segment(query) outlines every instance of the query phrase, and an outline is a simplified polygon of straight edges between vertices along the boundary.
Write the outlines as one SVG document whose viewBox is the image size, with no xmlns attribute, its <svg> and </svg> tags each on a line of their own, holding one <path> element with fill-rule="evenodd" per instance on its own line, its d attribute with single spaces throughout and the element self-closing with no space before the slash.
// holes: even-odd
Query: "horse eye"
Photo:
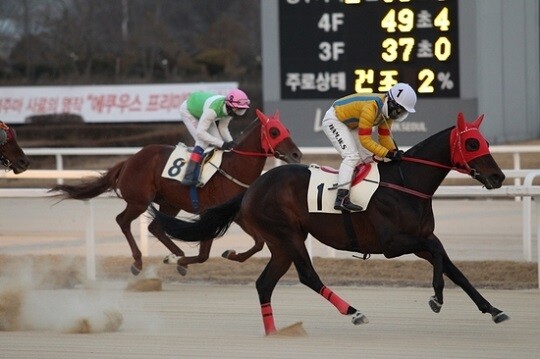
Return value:
<svg viewBox="0 0 540 359">
<path fill-rule="evenodd" d="M 467 151 L 472 152 L 477 151 L 480 147 L 479 141 L 477 139 L 471 138 L 472 139 L 467 139 L 465 143 L 465 147 Z"/>
<path fill-rule="evenodd" d="M 269 132 L 269 133 L 272 139 L 273 138 L 277 138 L 280 134 L 280 133 L 279 129 L 275 128 L 271 128 Z"/>
</svg>

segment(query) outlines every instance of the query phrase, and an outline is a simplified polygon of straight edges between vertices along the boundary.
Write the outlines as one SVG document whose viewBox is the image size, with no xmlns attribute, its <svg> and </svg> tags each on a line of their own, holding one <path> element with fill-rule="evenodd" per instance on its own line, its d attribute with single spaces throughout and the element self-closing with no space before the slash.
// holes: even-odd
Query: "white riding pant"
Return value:
<svg viewBox="0 0 540 359">
<path fill-rule="evenodd" d="M 343 158 L 339 168 L 338 181 L 339 188 L 349 189 L 355 167 L 361 162 L 366 163 L 373 162 L 372 157 L 372 153 L 364 148 L 359 142 L 357 131 L 356 129 L 350 129 L 343 123 L 337 119 L 334 107 L 331 107 L 326 113 L 322 121 L 322 127 L 324 132 L 340 155 Z"/>
<path fill-rule="evenodd" d="M 188 111 L 186 101 L 180 107 L 179 111 L 181 119 L 184 123 L 190 134 L 195 142 L 195 146 L 199 146 L 205 150 L 209 145 L 213 145 L 219 148 L 219 145 L 213 144 L 211 142 L 200 139 L 197 133 L 197 129 L 199 125 L 199 120 L 196 118 Z M 222 137 L 216 124 L 213 121 L 209 126 L 207 132 L 212 136 L 221 139 Z"/>
</svg>

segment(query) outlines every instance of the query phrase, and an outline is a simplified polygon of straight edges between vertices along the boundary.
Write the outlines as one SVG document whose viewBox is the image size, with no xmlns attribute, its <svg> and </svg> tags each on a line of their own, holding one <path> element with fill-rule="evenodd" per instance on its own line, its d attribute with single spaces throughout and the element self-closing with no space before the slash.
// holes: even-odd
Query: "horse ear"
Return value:
<svg viewBox="0 0 540 359">
<path fill-rule="evenodd" d="M 472 123 L 474 127 L 479 128 L 484 118 L 484 114 L 482 114 Z"/>
<path fill-rule="evenodd" d="M 269 121 L 268 117 L 261 111 L 258 109 L 256 109 L 256 114 L 259 119 L 262 122 L 260 123 L 265 123 Z"/>
<path fill-rule="evenodd" d="M 274 119 L 279 121 L 280 119 L 280 114 L 279 110 L 276 110 L 273 117 Z"/>
<path fill-rule="evenodd" d="M 466 126 L 465 125 L 465 121 L 464 114 L 460 112 L 457 117 L 457 127 L 459 131 L 461 131 L 465 130 Z"/>
</svg>

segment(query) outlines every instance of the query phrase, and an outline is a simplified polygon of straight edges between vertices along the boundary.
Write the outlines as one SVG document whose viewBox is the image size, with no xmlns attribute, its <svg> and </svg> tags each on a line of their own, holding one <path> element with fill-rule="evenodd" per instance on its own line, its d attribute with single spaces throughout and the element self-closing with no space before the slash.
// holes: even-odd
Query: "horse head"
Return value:
<svg viewBox="0 0 540 359">
<path fill-rule="evenodd" d="M 261 112 L 260 110 L 256 109 L 257 118 L 258 118 L 261 124 L 261 147 L 265 153 L 275 155 L 273 156 L 288 163 L 300 163 L 303 154 L 290 137 L 290 132 L 283 124 L 280 120 L 278 111 L 272 116 L 270 117 Z"/>
<path fill-rule="evenodd" d="M 0 122 L 0 164 L 5 167 L 12 170 L 17 174 L 24 172 L 28 168 L 30 161 L 18 144 L 16 140 L 16 134 L 14 130 L 1 121 Z"/>
<path fill-rule="evenodd" d="M 481 115 L 471 123 L 466 122 L 463 114 L 459 113 L 457 119 L 457 123 L 450 136 L 451 161 L 454 166 L 467 172 L 489 189 L 500 188 L 506 176 L 499 167 L 489 151 L 489 144 L 480 131 L 479 128 L 485 116 Z"/>
</svg>

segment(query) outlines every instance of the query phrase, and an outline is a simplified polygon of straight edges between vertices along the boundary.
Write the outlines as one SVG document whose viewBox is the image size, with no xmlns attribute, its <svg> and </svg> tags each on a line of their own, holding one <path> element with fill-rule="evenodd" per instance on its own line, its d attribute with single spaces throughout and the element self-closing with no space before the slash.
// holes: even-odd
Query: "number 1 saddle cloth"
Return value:
<svg viewBox="0 0 540 359">
<path fill-rule="evenodd" d="M 338 171 L 332 168 L 311 164 L 309 167 L 311 174 L 308 191 L 308 209 L 310 213 L 330 213 L 341 214 L 341 210 L 334 210 L 334 205 L 337 193 Z M 373 194 L 378 187 L 380 178 L 378 168 L 375 164 L 367 163 L 358 166 L 351 184 L 350 197 L 351 202 L 361 206 L 366 209 Z"/>
</svg>

